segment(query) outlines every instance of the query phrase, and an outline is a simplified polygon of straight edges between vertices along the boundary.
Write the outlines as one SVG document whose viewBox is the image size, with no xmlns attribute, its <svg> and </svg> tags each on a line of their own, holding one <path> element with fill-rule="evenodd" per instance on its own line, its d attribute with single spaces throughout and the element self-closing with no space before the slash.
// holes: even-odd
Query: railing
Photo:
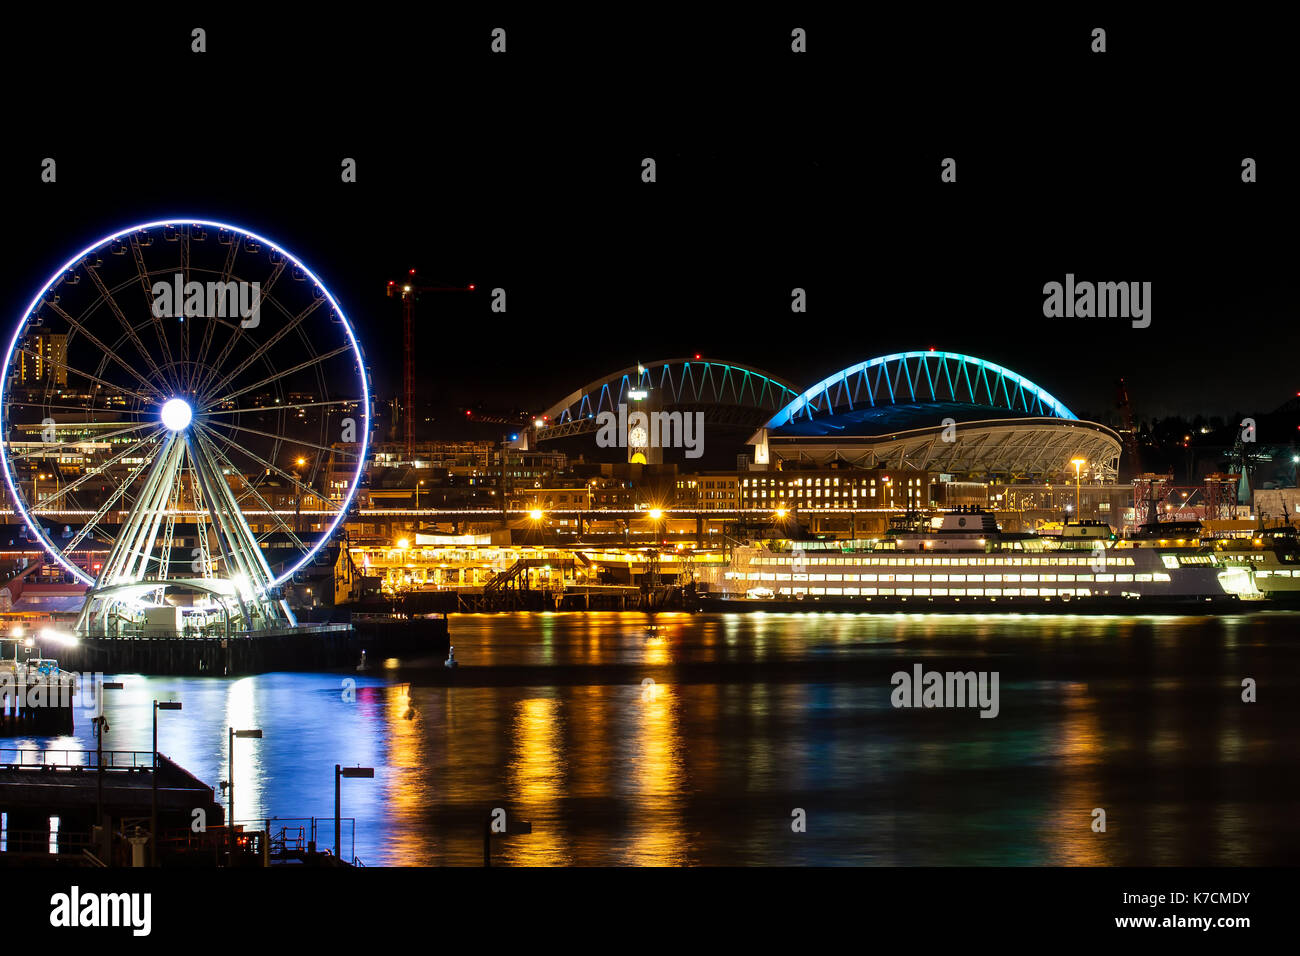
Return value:
<svg viewBox="0 0 1300 956">
<path fill-rule="evenodd" d="M 95 846 L 89 831 L 20 829 L 8 827 L 0 827 L 0 853 L 11 854 L 57 855 L 80 855 L 87 850 L 92 850 Z"/>
<path fill-rule="evenodd" d="M 286 818 L 273 817 L 254 820 L 237 821 L 237 825 L 241 825 L 248 829 L 256 828 L 264 830 L 267 834 L 272 858 L 306 852 L 308 844 L 315 845 L 317 852 L 333 852 L 333 818 Z M 355 818 L 342 817 L 340 821 L 342 828 L 342 858 L 355 860 Z M 325 834 L 323 844 L 320 835 L 322 828 Z"/>
<path fill-rule="evenodd" d="M 350 624 L 312 623 L 308 622 L 294 627 L 287 627 L 247 630 L 232 629 L 227 636 L 222 627 L 217 626 L 210 630 L 186 629 L 174 634 L 145 634 L 142 625 L 122 625 L 117 633 L 111 636 L 100 634 L 91 635 L 91 639 L 108 640 L 127 639 L 137 641 L 170 641 L 181 640 L 214 643 L 228 640 L 244 640 L 261 637 L 298 636 L 305 634 L 338 633 L 350 630 Z"/>
<path fill-rule="evenodd" d="M 104 769 L 152 769 L 154 754 L 150 751 L 136 751 L 106 750 L 101 752 L 65 749 L 3 748 L 0 752 L 0 766 L 7 769 L 33 767 L 95 768 L 102 766 L 98 761 L 102 755 Z"/>
</svg>

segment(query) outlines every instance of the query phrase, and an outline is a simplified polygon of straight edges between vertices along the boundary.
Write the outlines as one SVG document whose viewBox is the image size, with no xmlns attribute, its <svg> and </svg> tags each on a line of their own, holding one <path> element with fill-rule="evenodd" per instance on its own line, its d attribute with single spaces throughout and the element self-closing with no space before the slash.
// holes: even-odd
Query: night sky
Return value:
<svg viewBox="0 0 1300 956">
<path fill-rule="evenodd" d="M 744 22 L 647 10 L 644 30 L 579 19 L 494 17 L 458 22 L 393 15 L 389 20 L 262 24 L 254 34 L 238 21 L 170 14 L 128 31 L 106 15 L 4 40 L 5 88 L 20 93 L 3 162 L 7 217 L 0 304 L 11 323 L 50 271 L 86 243 L 132 222 L 186 214 L 233 221 L 282 243 L 316 270 L 354 318 L 382 398 L 401 384 L 401 312 L 383 286 L 414 266 L 427 280 L 479 289 L 422 300 L 417 331 L 421 388 L 448 423 L 464 405 L 540 410 L 584 382 L 636 362 L 692 354 L 753 365 L 803 387 L 856 361 L 898 350 L 933 347 L 978 355 L 1027 375 L 1085 418 L 1113 414 L 1116 378 L 1127 377 L 1137 417 L 1268 411 L 1299 392 L 1295 210 L 1300 157 L 1285 141 L 1282 28 L 1274 51 L 1219 24 L 1137 25 L 1114 18 L 1017 20 L 970 16 L 845 24 L 795 8 Z M 1081 280 L 1153 282 L 1152 324 L 1043 318 L 1043 285 L 1070 272 Z M 1088 53 L 1090 27 L 1110 24 L 1106 55 Z M 809 55 L 788 52 L 791 26 L 809 29 Z M 207 25 L 209 53 L 189 53 L 191 26 Z M 492 26 L 508 28 L 508 54 L 487 52 Z M 1260 183 L 1240 182 L 1241 157 L 1257 158 Z M 492 314 L 487 289 L 505 287 L 509 312 Z M 358 159 L 358 184 L 338 181 L 342 157 Z M 790 289 L 807 289 L 809 313 L 790 314 Z M 59 183 L 39 182 L 40 160 L 57 158 Z M 958 159 L 957 184 L 938 182 L 943 157 Z M 643 156 L 658 160 L 658 183 L 639 181 Z"/>
</svg>

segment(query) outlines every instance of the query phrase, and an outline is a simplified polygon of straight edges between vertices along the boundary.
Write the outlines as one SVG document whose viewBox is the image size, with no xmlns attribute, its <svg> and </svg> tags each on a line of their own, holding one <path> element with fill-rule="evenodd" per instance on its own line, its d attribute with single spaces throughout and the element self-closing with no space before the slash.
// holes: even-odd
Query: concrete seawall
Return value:
<svg viewBox="0 0 1300 956">
<path fill-rule="evenodd" d="M 363 649 L 371 660 L 387 656 L 445 655 L 450 644 L 446 617 L 409 620 L 356 622 L 352 624 L 313 624 L 229 638 L 141 638 L 85 639 L 75 646 L 58 648 L 57 655 L 61 669 L 86 673 L 136 673 L 162 675 L 200 675 L 223 676 L 282 670 L 333 669 L 357 664 Z"/>
</svg>

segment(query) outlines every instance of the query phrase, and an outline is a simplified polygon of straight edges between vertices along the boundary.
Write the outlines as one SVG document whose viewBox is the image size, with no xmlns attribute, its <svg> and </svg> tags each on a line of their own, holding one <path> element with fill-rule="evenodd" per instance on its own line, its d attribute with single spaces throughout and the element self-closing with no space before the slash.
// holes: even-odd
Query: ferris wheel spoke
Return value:
<svg viewBox="0 0 1300 956">
<path fill-rule="evenodd" d="M 170 348 L 165 332 L 161 318 L 157 316 L 154 306 L 154 298 L 152 285 L 149 280 L 149 273 L 145 264 L 142 251 L 137 236 L 132 235 L 130 244 L 138 276 L 149 306 L 149 310 L 165 361 L 169 368 L 173 365 Z M 173 379 L 174 384 L 179 385 L 178 380 Z"/>
<path fill-rule="evenodd" d="M 113 360 L 147 388 L 157 390 L 157 384 L 151 381 L 144 376 L 133 366 L 118 355 L 116 349 L 109 346 L 96 336 L 82 323 L 60 307 L 55 303 L 47 302 L 48 307 L 56 314 L 81 334 L 107 358 Z M 153 366 L 156 373 L 161 374 L 157 367 Z"/>
<path fill-rule="evenodd" d="M 99 290 L 109 308 L 117 318 L 130 340 L 148 364 L 152 372 L 174 389 L 178 388 L 178 383 L 154 361 L 132 324 L 126 316 L 94 267 L 87 266 L 86 270 Z M 158 317 L 153 316 L 155 327 L 161 339 L 163 335 L 161 321 Z M 170 350 L 163 339 L 164 354 L 171 365 Z"/>
<path fill-rule="evenodd" d="M 336 356 L 351 351 L 351 347 L 346 344 L 316 356 L 290 368 L 214 400 L 208 404 L 220 405 L 237 397 L 278 381 L 288 376 L 293 375 Z"/>
<path fill-rule="evenodd" d="M 263 431 L 246 426 L 236 425 L 229 422 L 213 422 L 212 425 L 282 441 L 297 446 L 303 446 L 328 453 L 356 457 L 354 453 L 321 445 L 305 440 Z"/>
<path fill-rule="evenodd" d="M 181 259 L 181 269 L 184 283 L 188 285 L 190 278 L 190 227 L 186 226 L 180 235 Z M 180 332 L 181 338 L 180 352 L 186 363 L 189 359 L 190 327 L 192 323 L 182 320 Z M 179 388 L 180 380 L 184 373 L 182 369 L 178 369 L 176 376 Z M 164 337 L 164 347 L 166 342 Z"/>
<path fill-rule="evenodd" d="M 63 361 L 55 368 L 62 368 L 66 372 L 70 372 L 106 389 L 126 395 L 143 402 L 154 403 L 158 401 L 160 393 L 150 395 L 142 393 L 110 381 L 106 378 L 101 378 L 97 375 L 93 375 Z M 18 351 L 35 359 L 39 359 L 40 355 L 25 346 L 19 346 Z M 148 386 L 153 389 L 153 384 Z"/>
<path fill-rule="evenodd" d="M 209 316 L 205 326 L 198 354 L 195 361 L 191 366 L 189 379 L 187 383 L 187 390 L 190 394 L 194 394 L 197 381 L 219 324 L 215 317 Z M 240 246 L 240 242 L 231 242 L 228 249 L 220 280 L 223 284 L 229 282 L 231 277 Z"/>
<path fill-rule="evenodd" d="M 50 502 L 67 494 L 120 461 L 137 450 L 143 445 L 156 439 L 162 429 L 160 425 L 152 433 L 98 466 L 98 470 L 94 472 L 89 472 L 73 482 L 63 486 L 54 493 L 46 498 L 34 511 L 38 512 L 43 510 L 48 514 Z"/>
<path fill-rule="evenodd" d="M 71 553 L 81 541 L 92 533 L 94 529 L 116 502 L 124 498 L 128 489 L 149 464 L 150 460 L 146 459 L 137 465 L 124 481 L 111 493 L 92 518 L 83 524 L 82 528 L 77 532 L 67 546 L 62 549 L 65 555 Z"/>
<path fill-rule="evenodd" d="M 8 404 L 14 406 L 34 408 L 45 410 L 78 412 L 83 414 L 96 412 L 114 415 L 141 415 L 156 416 L 156 411 L 145 409 L 132 409 L 126 408 L 114 409 L 105 407 L 101 408 L 89 408 L 84 406 L 56 405 L 41 401 L 25 400 L 17 398 L 9 398 Z"/>
<path fill-rule="evenodd" d="M 208 451 L 229 465 L 234 472 L 240 475 L 247 489 L 261 504 L 268 514 L 272 515 L 301 551 L 305 554 L 310 552 L 310 548 L 302 542 L 297 533 L 257 490 L 255 486 L 239 470 L 229 458 L 223 453 L 204 435 L 200 435 L 200 440 L 206 444 Z"/>
<path fill-rule="evenodd" d="M 106 433 L 93 439 L 56 443 L 66 448 L 76 448 L 102 441 L 106 439 L 123 435 L 158 424 L 155 422 L 141 422 Z M 12 461 L 20 461 L 34 458 L 56 456 L 63 453 L 58 449 L 50 449 L 46 446 L 53 443 L 42 442 L 40 448 L 35 448 L 16 454 L 11 454 L 7 457 Z M 72 423 L 60 426 L 56 423 L 55 428 L 64 427 L 81 427 L 81 423 Z M 12 446 L 15 442 L 6 442 L 7 446 Z"/>
<path fill-rule="evenodd" d="M 291 319 L 214 385 L 208 388 L 201 398 L 201 402 L 218 392 L 241 374 L 258 360 L 268 354 L 270 349 L 296 328 L 313 312 L 317 309 L 322 301 L 318 299 L 314 301 Z"/>
<path fill-rule="evenodd" d="M 67 372 L 76 375 L 105 388 L 137 399 L 142 402 L 154 404 L 158 399 L 158 394 L 151 395 L 138 392 L 67 364 L 66 360 L 61 363 L 51 363 L 56 368 L 62 368 Z M 42 359 L 42 355 L 25 347 L 21 346 L 16 350 L 35 359 Z"/>
<path fill-rule="evenodd" d="M 291 473 L 268 461 L 246 447 L 238 446 L 241 453 L 256 463 L 280 476 L 290 482 L 301 491 L 324 501 L 324 496 L 309 486 L 304 484 Z M 197 423 L 200 430 L 216 441 L 225 440 L 229 443 L 230 439 L 212 430 L 209 425 L 202 423 Z"/>
<path fill-rule="evenodd" d="M 194 430 L 187 441 L 192 453 L 196 448 L 201 458 L 201 465 L 196 471 L 204 488 L 205 497 L 213 503 L 210 508 L 219 542 L 224 537 L 230 546 L 222 552 L 237 566 L 239 571 L 254 588 L 260 589 L 271 582 L 274 577 L 243 513 L 239 508 L 229 484 L 225 481 L 215 460 L 211 457 L 199 431 Z"/>
<path fill-rule="evenodd" d="M 244 326 L 240 324 L 235 327 L 233 335 L 226 340 L 213 363 L 212 370 L 204 375 L 196 390 L 202 393 L 209 392 L 208 383 L 219 376 L 224 365 L 243 335 Z M 275 301 L 270 298 L 270 292 L 285 270 L 287 263 L 287 257 L 276 264 L 272 273 L 261 286 L 261 295 L 259 301 L 259 315 L 262 306 L 269 301 Z"/>
<path fill-rule="evenodd" d="M 339 399 L 314 402 L 283 404 L 268 406 L 248 407 L 229 409 L 215 409 L 207 410 L 197 414 L 197 417 L 204 418 L 211 416 L 267 412 L 272 412 L 338 405 L 360 404 L 360 400 L 353 398 L 343 398 Z"/>
</svg>

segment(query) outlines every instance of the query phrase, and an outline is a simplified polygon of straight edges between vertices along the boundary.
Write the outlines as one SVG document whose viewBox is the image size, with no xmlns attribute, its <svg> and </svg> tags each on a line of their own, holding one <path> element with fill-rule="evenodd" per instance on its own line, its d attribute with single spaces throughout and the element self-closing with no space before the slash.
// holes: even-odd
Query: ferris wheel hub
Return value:
<svg viewBox="0 0 1300 956">
<path fill-rule="evenodd" d="M 165 403 L 161 409 L 161 421 L 167 429 L 174 432 L 181 431 L 188 427 L 192 420 L 192 409 L 188 402 L 180 398 L 173 398 Z"/>
</svg>

